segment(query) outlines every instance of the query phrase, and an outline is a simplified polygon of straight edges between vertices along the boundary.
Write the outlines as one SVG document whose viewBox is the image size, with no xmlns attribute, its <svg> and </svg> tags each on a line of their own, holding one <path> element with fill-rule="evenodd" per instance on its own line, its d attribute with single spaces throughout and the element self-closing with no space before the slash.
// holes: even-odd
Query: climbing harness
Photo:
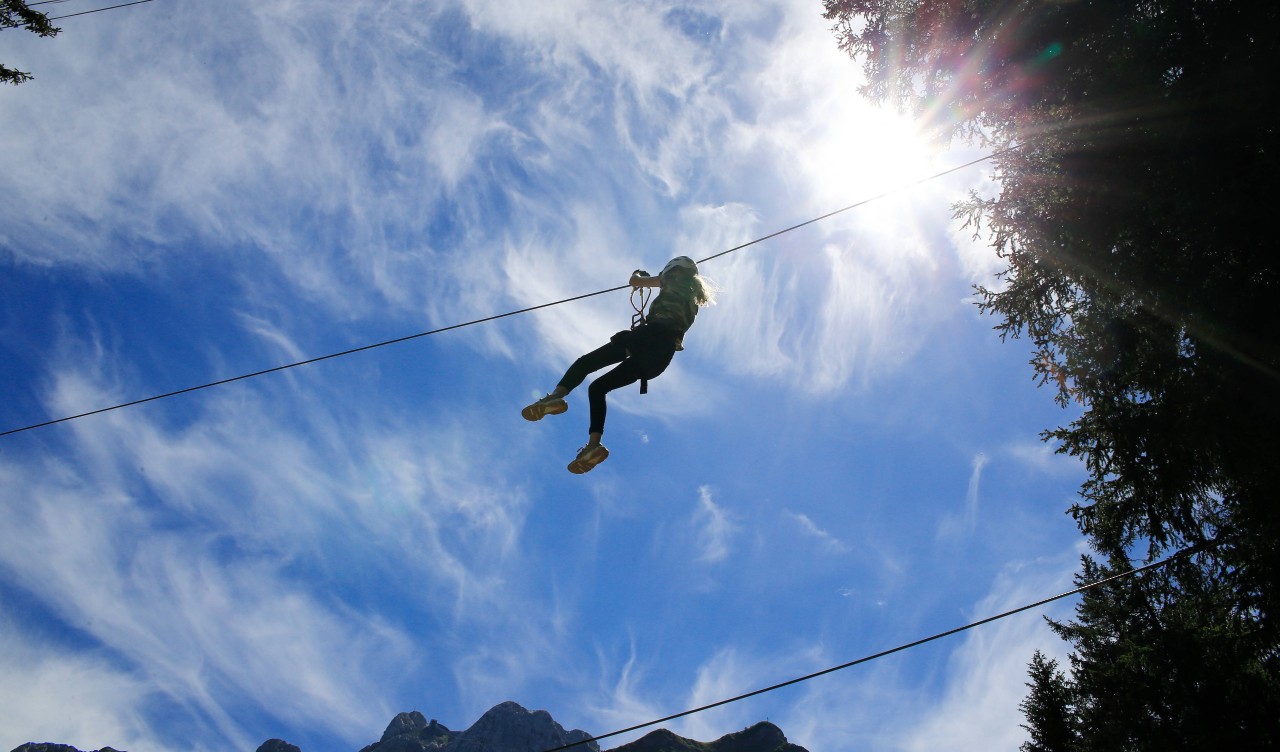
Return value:
<svg viewBox="0 0 1280 752">
<path fill-rule="evenodd" d="M 646 317 L 645 310 L 652 295 L 652 288 L 632 287 L 630 293 L 630 301 L 634 311 L 631 322 L 631 332 L 635 330 L 646 323 Z M 648 379 L 640 378 L 640 394 L 648 394 Z M 635 270 L 632 275 L 648 277 L 648 273 L 642 270 Z M 637 292 L 639 296 L 639 302 L 637 305 Z"/>
<path fill-rule="evenodd" d="M 631 297 L 630 301 L 634 311 L 631 321 L 631 330 L 635 330 L 640 326 L 646 323 L 646 317 L 645 310 L 652 295 L 652 288 L 632 288 L 630 293 Z M 637 305 L 637 294 L 639 294 L 639 302 Z"/>
</svg>

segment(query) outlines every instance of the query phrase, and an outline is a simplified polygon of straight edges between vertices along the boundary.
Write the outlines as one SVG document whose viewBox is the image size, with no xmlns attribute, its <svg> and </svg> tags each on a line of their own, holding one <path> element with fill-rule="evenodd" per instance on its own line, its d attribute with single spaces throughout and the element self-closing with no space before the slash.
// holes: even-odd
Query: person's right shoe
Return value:
<svg viewBox="0 0 1280 752">
<path fill-rule="evenodd" d="M 567 467 L 570 472 L 576 474 L 584 474 L 608 458 L 610 452 L 601 444 L 588 444 L 580 449 L 576 457 Z"/>
<path fill-rule="evenodd" d="M 522 409 L 521 414 L 527 421 L 537 421 L 546 415 L 562 414 L 568 410 L 568 403 L 561 397 L 555 397 L 547 395 Z"/>
</svg>

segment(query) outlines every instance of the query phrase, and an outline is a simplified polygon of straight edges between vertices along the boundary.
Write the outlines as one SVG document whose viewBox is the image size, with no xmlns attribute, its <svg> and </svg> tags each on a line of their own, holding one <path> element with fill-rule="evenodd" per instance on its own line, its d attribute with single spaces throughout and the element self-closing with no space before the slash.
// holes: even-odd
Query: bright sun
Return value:
<svg viewBox="0 0 1280 752">
<path fill-rule="evenodd" d="M 823 120 L 823 126 L 811 133 L 812 141 L 804 149 L 803 163 L 810 178 L 815 199 L 834 209 L 906 186 L 937 171 L 937 159 L 942 149 L 919 130 L 910 119 L 886 107 L 875 107 L 859 98 L 851 100 L 832 100 L 831 110 Z"/>
</svg>

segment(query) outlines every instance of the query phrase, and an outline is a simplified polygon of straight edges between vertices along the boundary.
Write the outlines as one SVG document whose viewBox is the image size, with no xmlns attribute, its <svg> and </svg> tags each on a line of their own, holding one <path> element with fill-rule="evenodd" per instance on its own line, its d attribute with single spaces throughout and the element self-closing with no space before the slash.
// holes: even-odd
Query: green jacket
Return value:
<svg viewBox="0 0 1280 752">
<path fill-rule="evenodd" d="M 656 298 L 652 301 L 646 321 L 651 325 L 660 326 L 671 333 L 676 350 L 683 350 L 683 336 L 693 324 L 699 308 L 693 300 L 693 290 L 687 285 L 663 286 Z"/>
</svg>

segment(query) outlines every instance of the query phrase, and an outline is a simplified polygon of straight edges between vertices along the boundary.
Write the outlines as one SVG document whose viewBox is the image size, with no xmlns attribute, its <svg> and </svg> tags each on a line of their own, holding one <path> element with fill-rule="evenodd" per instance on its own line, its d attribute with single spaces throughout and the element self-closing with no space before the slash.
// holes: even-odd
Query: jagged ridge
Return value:
<svg viewBox="0 0 1280 752">
<path fill-rule="evenodd" d="M 761 722 L 741 731 L 729 734 L 713 742 L 705 743 L 687 739 L 665 729 L 659 729 L 635 741 L 617 748 L 609 752 L 808 752 L 804 748 L 789 742 L 778 727 L 768 722 Z"/>
<path fill-rule="evenodd" d="M 456 732 L 417 711 L 400 713 L 390 723 L 379 741 L 365 747 L 361 752 L 540 752 L 569 744 L 580 743 L 574 752 L 600 752 L 599 745 L 583 730 L 566 731 L 545 711 L 529 711 L 514 702 L 504 702 L 491 709 L 466 731 Z M 804 748 L 790 743 L 778 726 L 762 721 L 740 732 L 729 734 L 713 742 L 705 743 L 684 738 L 664 729 L 656 730 L 633 742 L 615 748 L 609 752 L 808 752 Z M 28 743 L 17 748 L 12 752 L 81 752 L 70 745 Z M 281 739 L 271 739 L 261 745 L 256 752 L 301 752 L 300 748 Z M 118 752 L 108 746 L 96 752 Z"/>
</svg>

